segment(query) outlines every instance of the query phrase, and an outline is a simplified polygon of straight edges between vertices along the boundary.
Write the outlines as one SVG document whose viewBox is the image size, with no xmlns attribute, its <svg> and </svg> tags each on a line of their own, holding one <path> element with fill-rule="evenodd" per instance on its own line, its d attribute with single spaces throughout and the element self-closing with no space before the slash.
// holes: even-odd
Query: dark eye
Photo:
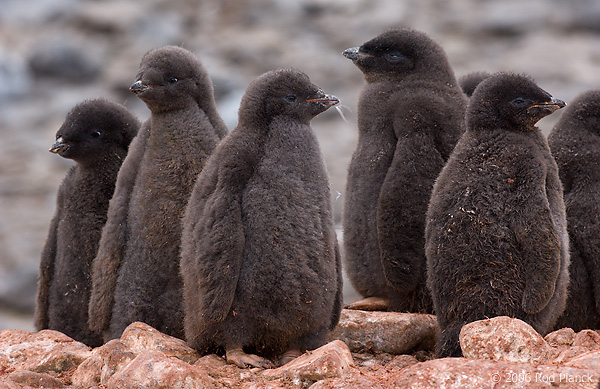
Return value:
<svg viewBox="0 0 600 389">
<path fill-rule="evenodd" d="M 513 105 L 519 107 L 521 107 L 527 104 L 526 100 L 520 97 L 519 97 L 515 99 L 510 103 Z"/>
<path fill-rule="evenodd" d="M 406 58 L 400 53 L 398 52 L 390 52 L 385 55 L 385 56 L 388 61 L 393 62 L 397 62 L 401 61 Z"/>
<path fill-rule="evenodd" d="M 91 135 L 93 138 L 97 138 L 101 137 L 102 134 L 100 130 L 94 130 L 91 134 Z"/>
<path fill-rule="evenodd" d="M 176 77 L 172 77 L 167 80 L 167 82 L 170 84 L 174 84 L 178 82 L 180 80 Z"/>
<path fill-rule="evenodd" d="M 292 103 L 293 103 L 297 100 L 297 96 L 292 94 L 290 94 L 284 97 L 284 98 L 287 102 Z"/>
</svg>

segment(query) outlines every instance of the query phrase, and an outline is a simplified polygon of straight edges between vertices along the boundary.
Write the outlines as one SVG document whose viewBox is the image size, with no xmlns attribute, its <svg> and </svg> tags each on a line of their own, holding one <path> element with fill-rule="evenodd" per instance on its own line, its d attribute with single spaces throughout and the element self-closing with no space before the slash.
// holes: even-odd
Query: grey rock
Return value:
<svg viewBox="0 0 600 389">
<path fill-rule="evenodd" d="M 25 2 L 21 0 L 1 0 L 0 5 L 2 8 L 2 13 L 0 13 L 0 20 L 6 21 L 15 21 L 27 23 L 47 23 L 58 17 L 63 17 L 73 12 L 78 3 L 78 0 L 56 0 L 52 1 L 40 0 L 29 0 Z"/>
<path fill-rule="evenodd" d="M 3 271 L 0 268 L 0 307 L 21 312 L 32 313 L 34 309 L 35 292 L 37 285 L 38 271 L 29 267 L 23 266 L 11 271 Z"/>
<path fill-rule="evenodd" d="M 26 95 L 31 91 L 33 81 L 27 64 L 25 60 L 18 52 L 10 50 L 6 48 L 0 47 L 0 101 Z"/>
<path fill-rule="evenodd" d="M 403 354 L 418 350 L 430 350 L 434 347 L 437 329 L 437 323 L 434 315 L 391 312 L 372 312 L 343 309 L 338 325 L 331 334 L 330 339 L 338 339 L 346 343 L 352 352 L 371 352 L 378 353 Z"/>
<path fill-rule="evenodd" d="M 90 82 L 99 76 L 103 65 L 101 59 L 97 56 L 93 56 L 94 52 L 88 48 L 77 44 L 67 39 L 51 38 L 40 43 L 34 48 L 29 60 L 30 67 L 34 74 L 39 77 L 47 77 L 58 78 L 68 82 Z"/>
<path fill-rule="evenodd" d="M 184 16 L 175 13 L 167 12 L 155 12 L 148 15 L 144 18 L 138 19 L 136 23 L 132 26 L 130 36 L 134 38 L 134 42 L 138 45 L 142 45 L 149 50 L 158 47 L 168 45 L 182 45 L 186 40 L 184 33 Z"/>
</svg>

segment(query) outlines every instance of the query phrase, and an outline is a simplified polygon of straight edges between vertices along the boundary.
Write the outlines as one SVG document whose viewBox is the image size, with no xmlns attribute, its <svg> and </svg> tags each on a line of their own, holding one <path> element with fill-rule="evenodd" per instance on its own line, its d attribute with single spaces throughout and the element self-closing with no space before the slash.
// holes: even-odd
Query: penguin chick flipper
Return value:
<svg viewBox="0 0 600 389">
<path fill-rule="evenodd" d="M 340 249 L 338 244 L 336 242 L 335 247 L 336 271 L 338 280 L 337 285 L 338 290 L 337 290 L 333 309 L 329 328 L 331 332 L 336 328 L 339 322 L 343 305 L 343 285 L 342 262 Z M 336 236 L 335 235 L 335 231 L 332 231 L 332 235 Z"/>
<path fill-rule="evenodd" d="M 273 363 L 266 359 L 253 354 L 247 354 L 243 351 L 241 347 L 235 348 L 228 348 L 226 351 L 226 358 L 228 363 L 233 364 L 241 368 L 255 367 L 260 368 L 269 369 L 275 367 Z"/>
<path fill-rule="evenodd" d="M 522 299 L 522 307 L 525 312 L 529 314 L 533 314 L 542 310 L 548 303 L 554 294 L 556 282 L 560 271 L 560 245 L 558 236 L 554 232 L 548 215 L 548 220 L 549 226 L 545 228 L 538 223 L 521 229 L 521 234 L 517 233 L 517 237 L 526 235 L 526 241 L 521 242 L 524 252 L 522 257 L 534 259 L 528 265 L 526 274 L 535 275 L 535 277 L 527 277 L 525 287 Z"/>
<path fill-rule="evenodd" d="M 390 303 L 389 299 L 382 297 L 373 296 L 358 300 L 352 303 L 347 304 L 343 307 L 346 309 L 356 310 L 373 311 L 388 311 Z"/>
<path fill-rule="evenodd" d="M 596 311 L 600 316 L 600 245 L 596 243 L 599 235 L 600 237 L 600 212 L 599 214 L 595 205 L 594 209 L 587 212 L 587 219 L 581 218 L 578 222 L 586 227 L 576 229 L 576 235 L 572 233 L 571 240 L 572 244 L 576 247 L 581 254 L 586 267 L 589 271 L 591 282 L 593 286 L 593 295 L 595 303 Z M 584 207 L 581 208 L 583 212 Z"/>
<path fill-rule="evenodd" d="M 410 292 L 424 282 L 426 260 L 424 250 L 425 215 L 434 182 L 444 165 L 444 159 L 436 147 L 436 140 L 432 130 L 441 128 L 436 117 L 440 114 L 422 108 L 421 100 L 418 96 L 399 106 L 401 111 L 394 120 L 394 130 L 398 140 L 391 165 L 388 170 L 379 195 L 377 217 L 377 227 L 381 261 L 386 280 L 399 292 Z"/>
<path fill-rule="evenodd" d="M 196 312 L 202 316 L 204 322 L 219 322 L 225 319 L 231 310 L 242 264 L 245 239 L 242 221 L 241 206 L 242 189 L 248 177 L 223 174 L 216 163 L 211 162 L 219 159 L 234 158 L 241 153 L 230 152 L 226 145 L 215 151 L 214 158 L 210 159 L 199 176 L 189 201 L 183 221 L 181 260 L 181 273 L 184 284 L 184 298 L 187 312 Z"/>
</svg>

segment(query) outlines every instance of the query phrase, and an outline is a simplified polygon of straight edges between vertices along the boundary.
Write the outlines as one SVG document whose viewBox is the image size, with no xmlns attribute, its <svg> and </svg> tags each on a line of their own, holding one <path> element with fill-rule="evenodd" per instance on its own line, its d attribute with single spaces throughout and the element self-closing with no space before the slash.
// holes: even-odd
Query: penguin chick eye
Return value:
<svg viewBox="0 0 600 389">
<path fill-rule="evenodd" d="M 524 99 L 520 97 L 517 98 L 511 101 L 511 103 L 513 106 L 520 107 L 524 107 L 527 103 L 528 102 Z"/>
<path fill-rule="evenodd" d="M 293 103 L 297 100 L 297 96 L 292 94 L 290 94 L 284 97 L 284 99 L 289 103 Z"/>
<path fill-rule="evenodd" d="M 93 138 L 97 138 L 101 137 L 102 134 L 100 130 L 94 130 L 91 134 L 91 135 Z"/>
<path fill-rule="evenodd" d="M 385 58 L 390 62 L 399 62 L 405 59 L 405 56 L 398 52 L 397 52 L 393 51 L 395 52 L 390 52 L 385 54 Z"/>
<path fill-rule="evenodd" d="M 178 82 L 180 80 L 176 77 L 172 77 L 167 80 L 167 82 L 170 84 L 174 84 Z"/>
</svg>

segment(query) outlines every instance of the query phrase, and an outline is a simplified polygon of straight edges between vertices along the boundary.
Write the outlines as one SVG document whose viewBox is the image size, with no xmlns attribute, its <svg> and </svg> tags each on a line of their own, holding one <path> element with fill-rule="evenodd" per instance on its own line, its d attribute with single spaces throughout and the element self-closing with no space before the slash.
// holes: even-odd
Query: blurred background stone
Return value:
<svg viewBox="0 0 600 389">
<path fill-rule="evenodd" d="M 339 53 L 346 48 L 359 45 L 390 27 L 412 27 L 426 32 L 444 47 L 457 76 L 480 70 L 491 72 L 503 70 L 528 73 L 546 90 L 567 102 L 586 89 L 600 88 L 600 5 L 596 0 L 534 0 L 527 2 L 516 0 L 416 0 L 344 1 L 316 0 L 132 0 L 0 0 L 0 133 L 3 147 L 0 156 L 0 329 L 13 328 L 32 329 L 31 317 L 39 257 L 55 205 L 56 190 L 72 162 L 47 152 L 56 132 L 70 108 L 84 99 L 104 97 L 126 105 L 143 121 L 149 117 L 147 107 L 127 90 L 134 80 L 142 54 L 150 49 L 169 44 L 181 45 L 199 56 L 213 78 L 220 112 L 231 130 L 235 125 L 240 98 L 249 82 L 264 72 L 275 68 L 294 67 L 306 72 L 317 85 L 341 98 L 347 123 L 333 109 L 317 117 L 312 124 L 320 141 L 332 181 L 335 216 L 338 225 L 341 217 L 347 166 L 356 143 L 356 106 L 359 90 L 364 84 L 361 72 Z M 539 123 L 546 134 L 559 116 L 560 111 Z M 356 298 L 347 282 L 347 302 Z"/>
</svg>

